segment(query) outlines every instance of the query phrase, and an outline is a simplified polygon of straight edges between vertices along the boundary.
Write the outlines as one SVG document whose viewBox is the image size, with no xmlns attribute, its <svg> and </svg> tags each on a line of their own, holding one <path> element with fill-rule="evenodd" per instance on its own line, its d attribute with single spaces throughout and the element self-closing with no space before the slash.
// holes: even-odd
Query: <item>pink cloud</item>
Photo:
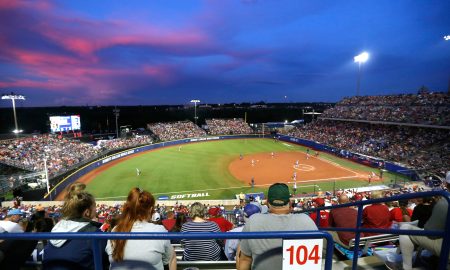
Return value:
<svg viewBox="0 0 450 270">
<path fill-rule="evenodd" d="M 89 102 L 100 102 L 126 96 L 129 91 L 147 89 L 153 86 L 166 86 L 176 83 L 180 75 L 179 70 L 180 66 L 176 66 L 169 63 L 136 63 L 120 65 L 113 65 L 102 63 L 98 52 L 103 49 L 119 46 L 144 46 L 153 47 L 168 54 L 180 54 L 197 50 L 203 53 L 202 49 L 214 44 L 209 36 L 200 29 L 189 27 L 174 28 L 152 25 L 148 23 L 114 20 L 99 21 L 76 16 L 69 16 L 64 12 L 58 12 L 47 0 L 39 4 L 31 4 L 26 1 L 0 1 L 0 9 L 27 9 L 31 11 L 37 23 L 31 24 L 24 21 L 23 28 L 38 34 L 38 38 L 34 37 L 39 43 L 42 38 L 45 46 L 50 42 L 60 47 L 53 51 L 41 51 L 48 48 L 43 46 L 39 47 L 40 51 L 33 49 L 28 46 L 21 47 L 13 37 L 6 36 L 0 37 L 0 58 L 11 64 L 17 65 L 23 71 L 18 75 L 8 78 L 0 77 L 0 88 L 26 88 L 54 92 L 64 93 L 68 96 L 78 95 Z"/>
<path fill-rule="evenodd" d="M 45 0 L 35 1 L 15 0 L 3 0 L 1 1 L 0 2 L 0 9 L 12 9 L 25 8 L 39 10 L 48 10 L 53 7 L 53 4 L 49 1 Z"/>
<path fill-rule="evenodd" d="M 64 89 L 64 85 L 65 86 L 63 82 L 53 81 L 37 81 L 26 79 L 14 79 L 13 81 L 5 82 L 0 81 L 0 87 L 3 88 L 41 88 L 52 90 L 59 90 Z"/>
<path fill-rule="evenodd" d="M 40 33 L 68 50 L 81 55 L 89 55 L 94 53 L 99 50 L 120 45 L 142 45 L 146 46 L 171 47 L 200 45 L 208 43 L 209 38 L 204 34 L 197 31 L 182 29 L 176 31 L 172 31 L 164 29 L 158 29 L 150 27 L 143 33 L 136 33 L 137 28 L 132 25 L 121 28 L 114 28 L 114 32 L 101 29 L 107 29 L 110 25 L 99 25 L 97 28 L 91 29 L 71 31 L 72 30 L 39 29 Z M 136 32 L 132 34 L 128 32 Z"/>
</svg>

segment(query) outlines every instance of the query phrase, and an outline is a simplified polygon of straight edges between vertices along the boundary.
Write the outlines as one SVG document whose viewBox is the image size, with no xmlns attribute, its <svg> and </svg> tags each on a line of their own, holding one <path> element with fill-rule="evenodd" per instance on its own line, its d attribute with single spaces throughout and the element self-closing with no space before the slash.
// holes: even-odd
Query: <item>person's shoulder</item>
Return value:
<svg viewBox="0 0 450 270">
<path fill-rule="evenodd" d="M 293 219 L 297 219 L 301 220 L 308 219 L 309 221 L 311 215 L 315 216 L 316 214 L 316 212 L 314 212 L 310 214 L 310 216 L 308 216 L 308 215 L 303 213 L 295 214 L 290 214 L 290 218 Z"/>
<path fill-rule="evenodd" d="M 166 228 L 162 225 L 155 224 L 148 222 L 145 224 L 145 228 L 149 230 L 149 231 L 160 232 L 168 232 Z"/>
</svg>

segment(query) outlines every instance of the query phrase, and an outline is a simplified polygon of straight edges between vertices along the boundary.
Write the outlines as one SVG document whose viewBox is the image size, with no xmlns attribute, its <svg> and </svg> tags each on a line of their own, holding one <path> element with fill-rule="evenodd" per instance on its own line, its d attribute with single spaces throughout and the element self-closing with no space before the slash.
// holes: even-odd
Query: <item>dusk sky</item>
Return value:
<svg viewBox="0 0 450 270">
<path fill-rule="evenodd" d="M 346 96 L 355 96 L 358 66 L 353 60 L 354 56 L 364 51 L 370 52 L 370 60 L 362 66 L 361 95 L 374 95 L 416 92 L 422 84 L 435 91 L 447 91 L 450 77 L 450 41 L 445 41 L 443 37 L 450 34 L 450 0 L 407 1 L 399 0 L 356 1 L 250 0 L 235 1 L 231 0 L 201 1 L 186 0 L 104 1 L 22 1 L 0 0 L 0 94 L 12 92 L 25 95 L 28 100 L 18 102 L 20 106 L 130 105 L 187 104 L 192 99 L 199 99 L 204 103 L 247 102 L 265 101 L 270 102 L 337 101 Z M 0 107 L 11 107 L 11 102 L 2 100 Z"/>
</svg>

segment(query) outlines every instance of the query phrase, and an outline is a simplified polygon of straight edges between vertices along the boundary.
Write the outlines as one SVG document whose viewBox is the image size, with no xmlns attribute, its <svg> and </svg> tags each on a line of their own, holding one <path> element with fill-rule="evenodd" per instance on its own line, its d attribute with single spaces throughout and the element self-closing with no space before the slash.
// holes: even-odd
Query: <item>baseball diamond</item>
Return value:
<svg viewBox="0 0 450 270">
<path fill-rule="evenodd" d="M 366 184 L 368 176 L 373 169 L 347 160 L 323 153 L 318 157 L 312 157 L 306 160 L 306 148 L 298 144 L 275 142 L 271 139 L 234 139 L 230 140 L 201 142 L 185 144 L 180 152 L 178 146 L 166 147 L 144 152 L 114 160 L 81 176 L 78 181 L 89 183 L 88 188 L 99 200 L 123 200 L 127 190 L 135 186 L 150 190 L 155 194 L 161 197 L 168 196 L 175 199 L 186 199 L 191 197 L 182 194 L 204 194 L 203 199 L 226 199 L 235 198 L 235 194 L 241 191 L 247 192 L 264 191 L 266 186 L 275 182 L 291 183 L 293 171 L 298 171 L 298 192 L 311 192 L 317 187 L 317 190 L 333 190 L 333 188 L 347 188 L 358 187 Z M 388 184 L 394 176 L 388 172 L 382 179 L 373 179 L 375 183 Z M 297 169 L 293 168 L 292 164 L 299 158 L 302 162 Z M 253 190 L 249 183 L 253 176 L 255 180 L 255 186 Z M 136 176 L 135 167 L 140 169 L 142 175 Z M 56 199 L 60 200 L 64 194 L 60 193 Z M 271 157 L 271 151 L 276 152 L 275 158 Z M 255 160 L 255 166 L 251 165 L 251 160 Z M 312 182 L 316 187 L 310 187 Z M 309 187 L 302 188 L 302 184 Z M 244 155 L 241 160 L 240 154 Z"/>
</svg>

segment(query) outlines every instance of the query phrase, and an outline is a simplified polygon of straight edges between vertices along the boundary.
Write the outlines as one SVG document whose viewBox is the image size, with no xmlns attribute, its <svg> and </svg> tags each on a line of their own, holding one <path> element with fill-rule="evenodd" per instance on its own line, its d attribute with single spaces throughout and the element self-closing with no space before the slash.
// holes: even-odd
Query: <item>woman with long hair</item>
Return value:
<svg viewBox="0 0 450 270">
<path fill-rule="evenodd" d="M 62 210 L 62 219 L 53 227 L 52 232 L 101 232 L 99 228 L 102 225 L 92 220 L 96 217 L 96 204 L 93 196 L 82 188 L 74 188 L 78 185 L 76 182 L 75 186 L 67 188 L 68 192 L 65 197 L 65 201 Z M 44 249 L 44 258 L 43 263 L 44 269 L 94 269 L 94 254 L 92 248 L 92 244 L 91 240 L 78 240 L 59 239 L 55 240 L 50 240 Z M 100 247 L 102 251 L 106 246 L 106 241 L 99 240 Z M 103 264 L 104 268 L 108 266 L 108 261 L 105 253 Z"/>
<path fill-rule="evenodd" d="M 164 265 L 168 265 L 170 270 L 175 270 L 177 266 L 176 261 L 176 256 L 173 248 L 168 240 L 132 240 L 120 239 L 118 240 L 109 240 L 107 244 L 106 251 L 108 254 L 111 265 L 111 269 L 153 269 L 164 270 Z M 120 218 L 117 225 L 112 232 L 168 232 L 162 225 L 157 225 L 149 222 L 154 211 L 155 200 L 152 194 L 139 188 L 133 188 L 129 193 Z"/>
</svg>

